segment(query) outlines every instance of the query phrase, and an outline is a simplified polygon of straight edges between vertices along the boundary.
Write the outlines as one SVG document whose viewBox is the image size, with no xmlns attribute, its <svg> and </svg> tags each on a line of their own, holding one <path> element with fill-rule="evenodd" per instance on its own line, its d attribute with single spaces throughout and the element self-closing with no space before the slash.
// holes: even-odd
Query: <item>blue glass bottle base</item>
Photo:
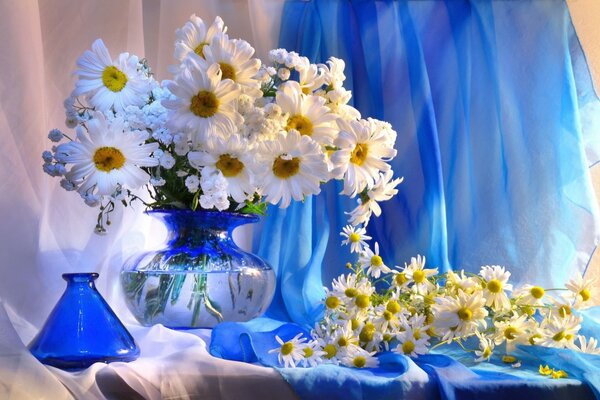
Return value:
<svg viewBox="0 0 600 400">
<path fill-rule="evenodd" d="M 97 290 L 93 281 L 98 278 L 98 273 L 78 273 L 76 274 L 63 274 L 63 279 L 67 280 L 67 287 L 38 334 L 29 345 L 30 352 L 42 363 L 63 369 L 84 369 L 97 362 L 107 363 L 117 361 L 129 362 L 138 358 L 140 351 L 133 338 Z"/>
</svg>

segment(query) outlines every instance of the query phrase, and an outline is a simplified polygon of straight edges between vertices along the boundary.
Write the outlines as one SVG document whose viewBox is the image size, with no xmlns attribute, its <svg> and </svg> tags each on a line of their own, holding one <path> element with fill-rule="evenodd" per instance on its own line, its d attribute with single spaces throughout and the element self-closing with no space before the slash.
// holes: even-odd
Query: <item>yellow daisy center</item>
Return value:
<svg viewBox="0 0 600 400">
<path fill-rule="evenodd" d="M 560 315 L 564 318 L 565 317 L 568 315 L 571 315 L 571 307 L 567 305 L 561 305 L 558 310 Z"/>
<path fill-rule="evenodd" d="M 368 307 L 370 303 L 370 301 L 369 296 L 362 294 L 356 297 L 355 303 L 357 307 L 363 309 Z"/>
<path fill-rule="evenodd" d="M 502 291 L 502 282 L 496 279 L 491 279 L 487 284 L 487 289 L 492 293 L 498 293 Z"/>
<path fill-rule="evenodd" d="M 203 51 L 204 47 L 210 43 L 207 42 L 201 42 L 194 50 L 195 53 L 202 58 L 205 58 Z"/>
<path fill-rule="evenodd" d="M 421 331 L 419 329 L 415 329 L 413 333 L 413 337 L 417 340 L 419 340 L 421 337 Z"/>
<path fill-rule="evenodd" d="M 340 304 L 340 299 L 334 296 L 331 296 L 326 299 L 325 303 L 328 309 L 336 309 Z"/>
<path fill-rule="evenodd" d="M 351 154 L 350 159 L 351 162 L 356 165 L 361 166 L 363 165 L 368 155 L 369 149 L 367 144 L 365 143 L 358 143 L 355 147 Z"/>
<path fill-rule="evenodd" d="M 114 92 L 119 92 L 126 86 L 128 79 L 126 75 L 120 70 L 114 66 L 107 66 L 102 73 L 102 81 L 105 87 Z"/>
<path fill-rule="evenodd" d="M 504 355 L 502 358 L 502 362 L 507 363 L 515 363 L 517 361 L 516 357 L 508 355 Z"/>
<path fill-rule="evenodd" d="M 287 179 L 294 176 L 299 173 L 300 169 L 300 158 L 294 157 L 291 159 L 285 159 L 280 156 L 275 159 L 272 167 L 272 171 L 275 176 L 281 179 Z"/>
<path fill-rule="evenodd" d="M 402 344 L 402 350 L 404 354 L 410 354 L 414 351 L 415 347 L 415 344 L 411 341 L 406 341 L 406 342 Z"/>
<path fill-rule="evenodd" d="M 358 233 L 354 232 L 350 234 L 348 238 L 350 242 L 355 243 L 360 242 L 361 237 Z"/>
<path fill-rule="evenodd" d="M 367 323 L 363 328 L 361 331 L 359 335 L 359 339 L 363 342 L 369 342 L 373 340 L 374 334 L 376 330 L 375 326 L 371 323 Z"/>
<path fill-rule="evenodd" d="M 393 314 L 389 311 L 385 310 L 383 314 L 383 318 L 387 321 L 389 321 L 393 319 Z"/>
<path fill-rule="evenodd" d="M 327 345 L 323 347 L 323 351 L 327 354 L 325 354 L 325 358 L 330 359 L 337 355 L 337 349 L 335 345 L 331 344 L 327 344 Z"/>
<path fill-rule="evenodd" d="M 97 169 L 101 171 L 108 172 L 112 171 L 114 169 L 120 169 L 125 163 L 126 159 L 122 152 L 118 149 L 114 147 L 99 147 L 95 152 L 93 158 L 94 163 Z"/>
<path fill-rule="evenodd" d="M 230 79 L 234 81 L 235 81 L 236 77 L 236 73 L 234 67 L 231 65 L 227 63 L 219 63 L 222 74 L 222 79 Z"/>
<path fill-rule="evenodd" d="M 313 349 L 309 347 L 305 347 L 303 350 L 305 358 L 310 358 L 314 353 Z"/>
<path fill-rule="evenodd" d="M 237 158 L 233 157 L 228 154 L 222 154 L 219 159 L 216 163 L 216 167 L 220 170 L 225 177 L 234 177 L 241 173 L 244 168 L 244 164 Z"/>
<path fill-rule="evenodd" d="M 404 272 L 396 274 L 395 278 L 395 283 L 399 286 L 400 286 L 406 283 L 408 280 L 405 274 Z"/>
<path fill-rule="evenodd" d="M 349 342 L 348 341 L 345 337 L 340 337 L 340 338 L 337 343 L 340 347 L 344 347 L 348 346 Z"/>
<path fill-rule="evenodd" d="M 534 286 L 536 287 L 531 288 L 530 292 L 532 296 L 533 297 L 537 299 L 541 299 L 544 295 L 545 294 L 545 290 L 542 288 L 538 286 Z"/>
<path fill-rule="evenodd" d="M 583 290 L 579 292 L 579 294 L 582 298 L 583 301 L 588 301 L 591 297 L 591 293 L 589 289 L 588 288 L 584 288 Z"/>
<path fill-rule="evenodd" d="M 293 343 L 289 342 L 285 342 L 281 347 L 281 354 L 284 355 L 288 355 L 293 351 L 294 347 Z"/>
<path fill-rule="evenodd" d="M 366 361 L 365 357 L 361 356 L 358 356 L 353 359 L 353 365 L 358 368 L 362 368 L 365 367 L 366 363 Z"/>
<path fill-rule="evenodd" d="M 298 131 L 302 135 L 306 135 L 311 136 L 313 132 L 313 124 L 310 119 L 302 115 L 298 114 L 298 115 L 289 116 L 286 127 L 286 131 L 294 129 Z"/>
<path fill-rule="evenodd" d="M 214 116 L 218 112 L 219 106 L 219 100 L 213 92 L 202 90 L 197 93 L 196 95 L 191 98 L 190 111 L 195 115 L 202 118 L 208 118 Z"/>
<path fill-rule="evenodd" d="M 347 297 L 352 298 L 358 295 L 358 290 L 354 288 L 347 288 L 344 292 L 344 293 Z"/>
<path fill-rule="evenodd" d="M 464 321 L 469 321 L 471 320 L 473 315 L 472 311 L 468 308 L 467 307 L 463 307 L 457 311 L 458 318 Z"/>
<path fill-rule="evenodd" d="M 378 255 L 373 255 L 370 260 L 370 264 L 375 267 L 379 267 L 383 265 L 383 261 L 381 257 Z"/>
<path fill-rule="evenodd" d="M 504 330 L 504 334 L 505 338 L 509 340 L 513 340 L 516 339 L 517 335 L 519 332 L 519 330 L 514 327 L 510 326 Z"/>
<path fill-rule="evenodd" d="M 562 340 L 565 339 L 565 335 L 566 336 L 564 331 L 559 331 L 559 332 L 555 334 L 552 338 L 555 342 L 556 340 L 557 342 Z"/>
<path fill-rule="evenodd" d="M 482 354 L 482 357 L 485 359 L 489 358 L 491 356 L 492 352 L 491 348 L 488 345 L 484 350 Z"/>
<path fill-rule="evenodd" d="M 421 270 L 417 270 L 413 272 L 413 279 L 415 283 L 421 283 L 425 280 L 426 276 L 425 272 Z"/>
<path fill-rule="evenodd" d="M 542 335 L 540 334 L 535 334 L 531 336 L 530 335 L 529 342 L 531 345 L 535 345 L 535 344 L 537 340 L 542 338 Z"/>
<path fill-rule="evenodd" d="M 388 302 L 386 306 L 386 310 L 394 314 L 395 314 L 401 311 L 401 307 L 399 303 L 397 301 L 393 300 L 392 300 Z"/>
<path fill-rule="evenodd" d="M 303 87 L 302 89 L 302 93 L 306 95 L 310 94 L 311 93 L 311 89 L 308 87 Z"/>
<path fill-rule="evenodd" d="M 386 342 L 390 342 L 393 338 L 393 336 L 391 334 L 387 333 L 383 335 L 383 340 Z"/>
<path fill-rule="evenodd" d="M 360 325 L 360 321 L 359 321 L 356 319 L 352 319 L 351 322 L 351 326 L 352 330 L 354 330 L 358 329 Z"/>
</svg>

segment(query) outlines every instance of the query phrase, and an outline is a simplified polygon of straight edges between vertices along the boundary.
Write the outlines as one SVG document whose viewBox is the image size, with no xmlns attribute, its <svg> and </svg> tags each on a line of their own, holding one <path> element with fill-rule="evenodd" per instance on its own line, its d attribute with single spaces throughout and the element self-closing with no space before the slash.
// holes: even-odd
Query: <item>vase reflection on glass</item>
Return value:
<svg viewBox="0 0 600 400">
<path fill-rule="evenodd" d="M 159 323 L 171 328 L 181 329 L 194 328 L 210 328 L 223 321 L 243 322 L 262 315 L 271 302 L 275 287 L 275 275 L 273 270 L 264 260 L 239 248 L 232 239 L 232 231 L 240 225 L 257 222 L 259 216 L 239 213 L 181 210 L 154 210 L 147 213 L 152 216 L 160 219 L 168 228 L 168 242 L 165 248 L 157 251 L 150 251 L 128 259 L 121 273 L 121 282 L 129 309 L 140 323 L 147 326 Z"/>
<path fill-rule="evenodd" d="M 32 354 L 43 363 L 63 369 L 79 369 L 86 368 L 97 362 L 132 361 L 138 358 L 140 352 L 133 338 L 97 290 L 94 283 L 98 277 L 98 273 L 69 273 L 61 275 L 67 282 L 67 287 L 40 331 L 30 344 L 29 348 Z"/>
</svg>

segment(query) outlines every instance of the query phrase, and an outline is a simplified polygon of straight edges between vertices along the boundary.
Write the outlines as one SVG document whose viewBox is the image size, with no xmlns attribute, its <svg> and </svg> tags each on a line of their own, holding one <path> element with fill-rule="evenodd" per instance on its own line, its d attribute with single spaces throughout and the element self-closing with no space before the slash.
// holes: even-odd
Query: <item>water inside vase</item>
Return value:
<svg viewBox="0 0 600 400">
<path fill-rule="evenodd" d="M 129 271 L 125 270 L 121 272 L 121 278 L 127 301 L 130 309 L 138 320 L 145 325 L 162 324 L 171 328 L 210 328 L 223 321 L 237 322 L 245 321 L 261 315 L 270 304 L 276 278 L 272 269 L 242 268 L 236 270 L 200 272 L 193 271 L 167 272 L 152 270 Z"/>
</svg>

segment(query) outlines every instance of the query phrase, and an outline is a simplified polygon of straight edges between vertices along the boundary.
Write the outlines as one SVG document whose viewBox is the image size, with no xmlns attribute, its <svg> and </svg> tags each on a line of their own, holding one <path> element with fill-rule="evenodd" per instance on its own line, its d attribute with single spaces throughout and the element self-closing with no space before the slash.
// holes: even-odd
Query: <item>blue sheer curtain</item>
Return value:
<svg viewBox="0 0 600 400">
<path fill-rule="evenodd" d="M 383 205 L 383 215 L 368 226 L 389 264 L 401 265 L 419 252 L 427 256 L 429 266 L 438 266 L 441 271 L 454 268 L 477 272 L 482 264 L 502 264 L 513 272 L 512 283 L 527 281 L 550 287 L 563 284 L 575 270 L 583 271 L 598 239 L 597 211 L 588 169 L 600 155 L 598 99 L 592 88 L 590 76 L 565 3 L 557 0 L 513 1 L 397 1 L 287 1 L 283 12 L 280 46 L 307 56 L 314 62 L 325 62 L 330 55 L 346 60 L 346 86 L 353 91 L 354 104 L 363 115 L 389 121 L 398 132 L 396 159 L 392 162 L 396 175 L 406 177 L 397 197 Z M 345 223 L 344 213 L 355 204 L 336 195 L 341 187 L 332 182 L 321 195 L 283 210 L 269 208 L 269 215 L 255 241 L 255 249 L 272 263 L 278 273 L 278 292 L 268 316 L 308 325 L 318 316 L 322 285 L 341 273 L 350 256 L 340 245 L 338 232 Z"/>
</svg>

